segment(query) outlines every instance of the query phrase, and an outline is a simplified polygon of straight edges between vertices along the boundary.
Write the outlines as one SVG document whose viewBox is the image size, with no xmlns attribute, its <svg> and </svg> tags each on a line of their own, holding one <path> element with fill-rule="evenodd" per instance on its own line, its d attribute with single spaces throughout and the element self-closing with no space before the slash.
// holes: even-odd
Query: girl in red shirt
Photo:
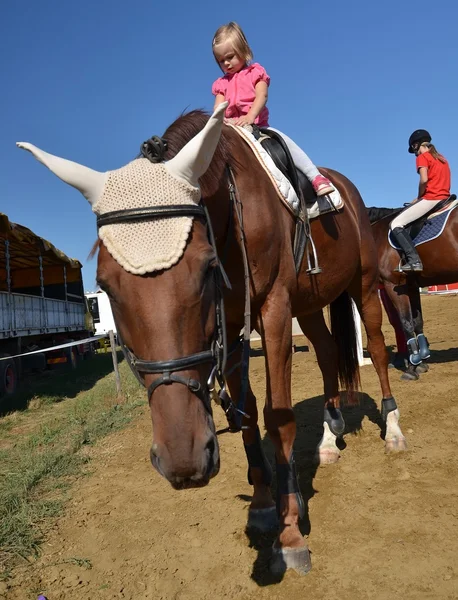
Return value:
<svg viewBox="0 0 458 600">
<path fill-rule="evenodd" d="M 392 236 L 406 255 L 407 263 L 401 266 L 401 271 L 423 271 L 423 265 L 410 237 L 404 228 L 405 226 L 421 217 L 432 209 L 441 201 L 450 197 L 451 174 L 447 160 L 439 153 L 431 142 L 431 135 L 425 130 L 417 130 L 409 137 L 409 152 L 416 155 L 416 166 L 420 179 L 418 198 L 412 202 L 410 206 L 401 212 L 390 224 Z"/>
</svg>

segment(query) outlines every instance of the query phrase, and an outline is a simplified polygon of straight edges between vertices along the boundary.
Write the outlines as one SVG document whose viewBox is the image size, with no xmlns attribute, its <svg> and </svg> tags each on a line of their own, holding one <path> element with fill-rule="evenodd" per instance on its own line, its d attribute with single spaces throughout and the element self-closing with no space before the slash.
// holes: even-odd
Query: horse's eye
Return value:
<svg viewBox="0 0 458 600">
<path fill-rule="evenodd" d="M 108 285 L 102 281 L 98 280 L 96 280 L 96 284 L 106 293 L 109 298 L 113 297 L 112 296 L 110 289 Z"/>
<path fill-rule="evenodd" d="M 211 259 L 210 259 L 207 265 L 207 270 L 213 269 L 217 267 L 218 265 L 218 260 L 216 256 L 215 256 Z"/>
<path fill-rule="evenodd" d="M 218 260 L 216 256 L 213 256 L 206 262 L 203 273 L 204 279 L 205 280 L 212 275 L 213 271 L 218 265 Z"/>
</svg>

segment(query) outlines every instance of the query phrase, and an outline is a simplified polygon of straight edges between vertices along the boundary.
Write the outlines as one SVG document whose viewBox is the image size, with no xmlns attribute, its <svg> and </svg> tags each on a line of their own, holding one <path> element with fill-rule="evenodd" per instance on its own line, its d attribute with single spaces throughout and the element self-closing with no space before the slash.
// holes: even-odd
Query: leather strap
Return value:
<svg viewBox="0 0 458 600">
<path fill-rule="evenodd" d="M 205 210 L 201 205 L 187 204 L 182 205 L 164 205 L 114 211 L 105 213 L 97 217 L 97 227 L 99 228 L 103 226 L 120 223 L 131 223 L 150 220 L 160 218 L 170 218 L 183 216 L 192 217 L 200 217 L 205 218 Z"/>
<path fill-rule="evenodd" d="M 149 361 L 137 358 L 132 358 L 132 363 L 141 373 L 153 374 L 183 370 L 186 370 L 200 364 L 207 362 L 211 362 L 213 359 L 213 354 L 211 350 L 208 350 L 183 357 L 166 361 Z"/>
</svg>

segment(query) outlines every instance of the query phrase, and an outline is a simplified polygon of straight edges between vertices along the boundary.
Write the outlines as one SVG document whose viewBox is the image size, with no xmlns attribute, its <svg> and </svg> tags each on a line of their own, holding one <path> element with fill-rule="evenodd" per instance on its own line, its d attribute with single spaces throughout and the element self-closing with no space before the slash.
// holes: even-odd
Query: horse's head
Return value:
<svg viewBox="0 0 458 600">
<path fill-rule="evenodd" d="M 207 382 L 215 363 L 216 338 L 219 332 L 216 322 L 216 312 L 220 296 L 218 263 L 214 248 L 209 238 L 205 217 L 198 204 L 200 196 L 198 181 L 210 164 L 221 133 L 225 104 L 221 104 L 204 127 L 171 161 L 156 165 L 143 158 L 117 171 L 102 173 L 48 154 L 27 143 L 18 143 L 19 147 L 29 151 L 59 177 L 82 192 L 91 204 L 98 217 L 100 243 L 97 274 L 98 283 L 109 295 L 118 331 L 126 350 L 126 356 L 147 388 L 154 431 L 151 459 L 154 466 L 176 488 L 203 486 L 219 471 L 219 451 L 212 416 Z M 154 175 L 147 191 L 151 195 L 142 206 L 132 206 L 125 197 L 143 187 L 143 173 L 146 168 Z M 113 207 L 126 211 L 141 208 L 144 212 L 152 205 L 164 212 L 158 220 L 157 214 L 138 220 L 128 220 L 125 212 L 113 214 Z M 117 185 L 125 173 L 122 169 L 130 169 L 128 174 L 133 186 Z M 159 238 L 161 230 L 170 235 L 172 247 Z M 167 212 L 178 205 L 183 207 L 172 219 Z M 163 195 L 171 195 L 172 201 L 162 203 Z M 136 163 L 141 164 L 140 174 L 131 171 L 137 168 Z M 159 256 L 153 256 L 157 245 Z M 160 228 L 147 230 L 155 224 Z"/>
</svg>

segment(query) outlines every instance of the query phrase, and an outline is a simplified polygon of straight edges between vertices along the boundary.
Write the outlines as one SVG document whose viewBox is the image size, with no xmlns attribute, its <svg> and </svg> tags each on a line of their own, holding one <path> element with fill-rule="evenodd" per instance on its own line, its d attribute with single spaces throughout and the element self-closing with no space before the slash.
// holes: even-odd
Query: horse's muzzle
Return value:
<svg viewBox="0 0 458 600">
<path fill-rule="evenodd" d="M 180 465 L 180 460 L 173 460 L 165 446 L 153 445 L 150 451 L 150 458 L 153 466 L 159 474 L 169 481 L 174 489 L 188 489 L 192 488 L 203 487 L 209 483 L 210 479 L 214 477 L 218 474 L 220 466 L 220 461 L 218 441 L 214 432 L 209 432 L 209 437 L 205 445 L 199 453 L 194 451 L 192 459 Z"/>
</svg>

